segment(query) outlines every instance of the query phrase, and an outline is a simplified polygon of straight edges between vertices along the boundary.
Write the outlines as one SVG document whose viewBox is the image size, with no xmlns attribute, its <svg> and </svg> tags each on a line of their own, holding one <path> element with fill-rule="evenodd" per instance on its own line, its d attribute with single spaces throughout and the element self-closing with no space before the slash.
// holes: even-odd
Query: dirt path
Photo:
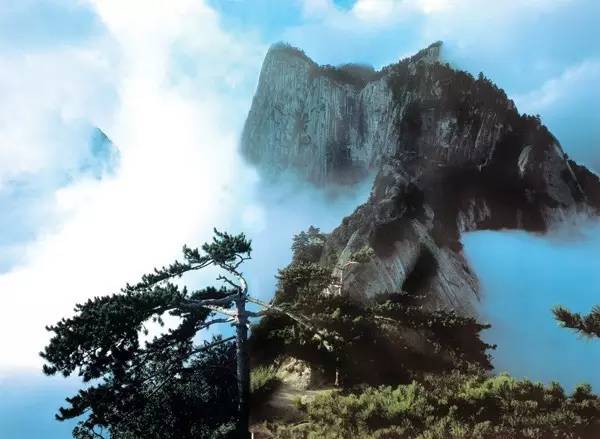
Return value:
<svg viewBox="0 0 600 439">
<path fill-rule="evenodd" d="M 333 388 L 312 390 L 300 389 L 290 383 L 282 382 L 280 386 L 276 389 L 269 400 L 261 407 L 256 409 L 252 416 L 251 422 L 252 426 L 251 429 L 254 433 L 254 439 L 273 438 L 262 425 L 265 422 L 279 421 L 283 423 L 290 424 L 302 422 L 305 418 L 305 413 L 300 410 L 297 405 L 297 401 L 307 402 L 312 400 L 318 395 L 333 390 Z"/>
<path fill-rule="evenodd" d="M 299 389 L 295 386 L 284 381 L 273 393 L 270 399 L 259 408 L 255 412 L 252 417 L 254 422 L 281 420 L 285 422 L 298 422 L 304 418 L 304 414 L 297 406 L 298 401 L 306 402 L 314 399 L 317 395 L 325 393 L 333 389 L 321 389 L 313 390 Z"/>
</svg>

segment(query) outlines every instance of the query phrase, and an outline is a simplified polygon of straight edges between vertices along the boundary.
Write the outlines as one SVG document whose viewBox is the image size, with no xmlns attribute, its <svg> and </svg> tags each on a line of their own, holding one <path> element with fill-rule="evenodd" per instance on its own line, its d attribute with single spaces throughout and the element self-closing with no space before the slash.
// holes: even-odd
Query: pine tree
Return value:
<svg viewBox="0 0 600 439">
<path fill-rule="evenodd" d="M 410 381 L 416 374 L 424 372 L 446 372 L 453 369 L 467 369 L 474 367 L 485 370 L 491 369 L 490 358 L 486 351 L 496 347 L 481 341 L 480 332 L 490 327 L 472 318 L 461 316 L 452 311 L 427 309 L 424 297 L 401 292 L 376 296 L 367 301 L 358 300 L 340 292 L 332 294 L 327 289 L 334 281 L 330 270 L 317 264 L 300 262 L 291 264 L 279 272 L 278 289 L 272 302 L 286 310 L 287 314 L 267 312 L 262 320 L 252 327 L 251 349 L 255 363 L 270 364 L 277 358 L 291 356 L 307 362 L 323 373 L 326 380 L 343 387 L 363 383 L 378 385 Z M 291 311 L 296 316 L 308 316 L 310 320 L 296 320 L 289 317 Z M 310 322 L 310 326 L 298 323 Z"/>
<path fill-rule="evenodd" d="M 167 388 L 171 393 L 177 385 L 186 385 L 206 381 L 205 377 L 193 376 L 206 372 L 201 369 L 215 356 L 215 349 L 226 349 L 235 339 L 235 358 L 237 382 L 237 412 L 222 416 L 212 413 L 193 414 L 206 417 L 207 424 L 223 421 L 233 417 L 237 417 L 237 437 L 248 437 L 249 393 L 249 364 L 247 346 L 248 318 L 259 314 L 246 311 L 246 303 L 253 300 L 248 294 L 248 285 L 240 269 L 241 264 L 250 259 L 251 243 L 243 234 L 233 236 L 216 230 L 212 242 L 204 244 L 201 250 L 183 247 L 184 262 L 177 261 L 142 277 L 141 281 L 134 285 L 127 284 L 119 294 L 97 297 L 75 306 L 75 315 L 46 328 L 54 334 L 41 355 L 46 361 L 44 372 L 50 375 L 60 373 L 67 376 L 77 372 L 88 385 L 72 398 L 68 398 L 69 407 L 60 409 L 57 419 L 62 420 L 88 415 L 73 432 L 77 438 L 102 437 L 97 430 L 107 429 L 112 438 L 145 438 L 153 436 L 140 428 L 138 420 Z M 173 281 L 188 273 L 204 269 L 212 265 L 222 272 L 217 279 L 224 285 L 218 288 L 213 286 L 191 292 L 185 287 L 180 287 Z M 195 337 L 200 331 L 218 323 L 229 323 L 236 327 L 236 336 L 227 338 L 217 337 L 211 342 L 195 343 Z M 163 318 L 169 315 L 178 318 L 179 325 L 146 342 L 140 341 L 140 334 L 148 334 L 147 323 L 153 321 L 164 324 Z M 221 393 L 227 393 L 227 379 L 223 379 Z M 188 437 L 203 437 L 188 432 Z"/>
<path fill-rule="evenodd" d="M 586 315 L 582 315 L 578 313 L 574 313 L 561 306 L 556 306 L 553 310 L 554 315 L 561 325 L 561 326 L 572 329 L 578 333 L 591 337 L 600 337 L 600 305 L 596 305 L 592 309 L 590 313 Z"/>
</svg>

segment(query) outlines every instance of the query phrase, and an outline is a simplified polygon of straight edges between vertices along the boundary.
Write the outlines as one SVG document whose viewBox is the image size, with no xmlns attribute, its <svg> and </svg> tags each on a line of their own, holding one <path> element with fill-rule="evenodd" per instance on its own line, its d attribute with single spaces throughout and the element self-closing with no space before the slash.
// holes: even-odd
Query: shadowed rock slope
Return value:
<svg viewBox="0 0 600 439">
<path fill-rule="evenodd" d="M 412 57 L 377 71 L 362 65 L 319 66 L 299 50 L 283 44 L 273 45 L 264 61 L 257 90 L 245 126 L 242 138 L 242 153 L 270 179 L 285 171 L 294 171 L 318 186 L 352 184 L 376 173 L 371 197 L 326 238 L 323 261 L 336 267 L 334 271 L 345 293 L 366 298 L 385 292 L 405 291 L 427 295 L 431 307 L 448 307 L 472 315 L 479 291 L 477 279 L 463 256 L 460 238 L 463 232 L 477 230 L 519 229 L 543 233 L 554 224 L 574 214 L 596 215 L 600 206 L 600 182 L 597 176 L 568 158 L 557 140 L 541 122 L 539 118 L 520 114 L 505 93 L 482 75 L 475 78 L 440 61 L 441 43 L 436 43 Z M 370 247 L 374 252 L 365 260 L 354 264 L 353 255 Z"/>
</svg>

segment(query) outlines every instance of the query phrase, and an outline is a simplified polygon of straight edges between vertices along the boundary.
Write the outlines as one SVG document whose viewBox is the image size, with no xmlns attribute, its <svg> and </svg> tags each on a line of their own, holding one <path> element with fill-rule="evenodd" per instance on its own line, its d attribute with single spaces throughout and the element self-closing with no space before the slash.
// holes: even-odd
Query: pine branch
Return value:
<svg viewBox="0 0 600 439">
<path fill-rule="evenodd" d="M 235 289 L 237 293 L 238 292 L 242 290 L 242 286 L 241 286 L 237 284 L 227 277 L 223 275 L 219 275 L 216 279 L 224 282 L 228 284 Z"/>
<path fill-rule="evenodd" d="M 567 309 L 561 306 L 554 307 L 552 311 L 556 320 L 558 320 L 561 326 L 567 328 L 571 329 L 578 333 L 588 337 L 600 337 L 600 305 L 594 306 L 589 314 L 583 316 L 579 313 L 573 313 Z"/>
<path fill-rule="evenodd" d="M 203 352 L 223 344 L 231 341 L 235 339 L 235 335 L 227 338 L 218 340 L 214 342 L 192 350 L 185 356 L 180 356 L 171 362 L 171 366 L 168 370 L 166 378 L 149 393 L 146 397 L 149 399 L 168 383 L 176 375 L 173 373 L 178 363 L 193 355 Z"/>
<path fill-rule="evenodd" d="M 203 346 L 199 348 L 197 348 L 191 351 L 192 356 L 193 355 L 208 350 L 225 343 L 231 341 L 235 340 L 236 336 L 232 336 L 227 338 L 219 340 L 208 345 Z"/>
<path fill-rule="evenodd" d="M 187 272 L 199 270 L 205 268 L 214 263 L 209 257 L 204 257 L 199 259 L 198 263 L 193 264 L 176 261 L 170 265 L 158 269 L 154 269 L 154 272 L 142 276 L 142 280 L 136 284 L 132 285 L 128 284 L 121 290 L 126 294 L 150 289 L 157 284 L 166 280 L 180 277 Z"/>
<path fill-rule="evenodd" d="M 307 329 L 314 334 L 314 338 L 322 343 L 326 350 L 330 352 L 333 351 L 333 346 L 328 341 L 328 339 L 333 339 L 333 341 L 342 341 L 338 336 L 322 331 L 314 326 L 303 316 L 301 317 L 285 309 L 275 305 L 264 302 L 251 296 L 246 296 L 247 301 L 258 305 L 269 310 L 284 314 L 285 315 Z"/>
<path fill-rule="evenodd" d="M 238 294 L 236 293 L 231 293 L 222 298 L 212 299 L 196 300 L 192 299 L 183 301 L 178 307 L 185 310 L 197 310 L 203 308 L 208 308 L 212 306 L 226 306 L 231 304 L 234 299 Z"/>
</svg>

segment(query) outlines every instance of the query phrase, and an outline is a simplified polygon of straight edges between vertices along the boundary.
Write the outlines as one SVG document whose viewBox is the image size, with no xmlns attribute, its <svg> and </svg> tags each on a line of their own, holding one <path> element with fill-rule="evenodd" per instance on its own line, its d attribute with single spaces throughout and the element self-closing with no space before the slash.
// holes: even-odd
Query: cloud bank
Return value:
<svg viewBox="0 0 600 439">
<path fill-rule="evenodd" d="M 275 267 L 285 265 L 291 234 L 311 223 L 329 228 L 366 196 L 366 188 L 332 203 L 309 192 L 279 191 L 267 200 L 255 174 L 240 161 L 236 144 L 254 89 L 262 58 L 270 41 L 286 40 L 305 49 L 316 61 L 333 64 L 355 60 L 384 66 L 438 39 L 446 40 L 446 59 L 476 74 L 481 69 L 513 96 L 523 111 L 540 113 L 573 157 L 593 166 L 600 166 L 594 147 L 598 135 L 593 129 L 598 112 L 588 110 L 596 102 L 599 50 L 592 42 L 597 30 L 592 18 L 600 6 L 591 0 L 513 0 L 491 4 L 473 0 L 360 0 L 356 1 L 308 0 L 274 4 L 268 1 L 176 0 L 168 3 L 156 0 L 91 0 L 74 3 L 52 0 L 49 15 L 64 11 L 66 31 L 52 39 L 52 27 L 21 46 L 7 44 L 18 32 L 4 27 L 0 76 L 0 90 L 5 98 L 0 106 L 0 201 L 6 213 L 0 253 L 0 292 L 5 300 L 0 323 L 0 350 L 12 353 L 2 359 L 0 371 L 39 366 L 37 353 L 47 338 L 42 326 L 70 312 L 72 305 L 88 296 L 112 292 L 150 268 L 174 259 L 183 243 L 201 243 L 215 226 L 246 231 L 256 238 L 256 254 L 268 262 L 254 280 L 263 297 L 271 294 Z M 86 172 L 83 165 L 90 157 L 90 137 L 96 125 L 109 135 L 121 159 L 113 174 Z M 30 0 L 19 9 L 0 7 L 0 22 L 39 5 Z M 305 207 L 293 221 L 284 212 L 295 202 Z M 79 22 L 89 23 L 84 29 L 73 24 Z M 7 336 L 17 331 L 22 339 Z"/>
<path fill-rule="evenodd" d="M 0 105 L 9 123 L 0 129 L 8 165 L 0 170 L 0 182 L 13 189 L 18 179 L 28 183 L 31 199 L 28 203 L 22 193 L 5 193 L 5 204 L 13 203 L 21 213 L 11 220 L 13 229 L 20 217 L 36 218 L 5 252 L 6 265 L 0 279 L 4 305 L 0 314 L 0 352 L 0 373 L 40 369 L 38 354 L 49 337 L 43 327 L 70 313 L 74 304 L 96 295 L 112 293 L 154 267 L 178 258 L 182 244 L 198 245 L 211 237 L 213 228 L 245 232 L 255 240 L 255 260 L 248 264 L 249 276 L 257 295 L 267 298 L 272 294 L 277 270 L 289 261 L 291 236 L 311 224 L 331 228 L 368 196 L 368 184 L 333 199 L 309 187 L 299 190 L 297 184 L 275 188 L 263 186 L 254 171 L 244 164 L 238 153 L 238 140 L 267 46 L 258 41 L 237 38 L 222 29 L 219 17 L 211 8 L 196 0 L 122 2 L 101 0 L 90 2 L 105 30 L 77 47 L 21 54 L 23 68 L 16 64 L 0 86 L 13 89 L 6 106 Z M 119 159 L 113 172 L 103 172 L 107 164 L 99 163 L 95 172 L 86 172 L 94 146 L 95 125 L 108 135 Z M 9 104 L 19 103 L 17 112 Z"/>
<path fill-rule="evenodd" d="M 41 223 L 28 244 L 19 246 L 17 263 L 0 276 L 3 303 L 0 330 L 1 371 L 40 366 L 37 354 L 47 339 L 43 326 L 71 312 L 74 303 L 91 296 L 117 291 L 126 281 L 137 278 L 144 272 L 175 257 L 184 243 L 199 243 L 208 237 L 214 225 L 226 229 L 238 215 L 243 216 L 252 201 L 251 190 L 256 177 L 242 164 L 237 153 L 237 137 L 265 47 L 233 39 L 219 27 L 218 15 L 198 1 L 179 0 L 167 3 L 155 1 L 145 2 L 96 1 L 91 4 L 106 29 L 103 34 L 79 47 L 22 54 L 4 61 L 11 67 L 3 69 L 0 85 L 8 97 L 0 106 L 5 123 L 0 127 L 1 153 L 0 183 L 10 184 L 17 180 L 50 179 L 45 199 L 54 221 Z M 109 135 L 120 154 L 119 166 L 114 175 L 105 175 L 99 179 L 76 171 L 88 154 L 91 126 L 98 126 Z"/>
</svg>

